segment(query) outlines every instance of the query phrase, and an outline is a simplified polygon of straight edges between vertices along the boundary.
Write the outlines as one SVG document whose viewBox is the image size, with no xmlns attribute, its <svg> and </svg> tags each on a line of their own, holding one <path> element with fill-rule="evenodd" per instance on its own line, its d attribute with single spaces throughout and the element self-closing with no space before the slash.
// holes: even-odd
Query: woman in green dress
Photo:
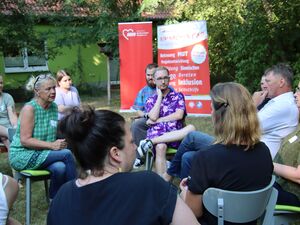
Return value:
<svg viewBox="0 0 300 225">
<path fill-rule="evenodd" d="M 49 74 L 42 74 L 36 77 L 31 77 L 26 86 L 26 90 L 32 90 L 35 94 L 33 99 L 24 106 L 21 112 L 17 127 L 16 133 L 11 144 L 11 148 L 9 154 L 10 165 L 16 170 L 33 169 L 48 169 L 51 173 L 51 180 L 49 192 L 50 199 L 54 197 L 60 186 L 76 177 L 76 171 L 74 158 L 70 150 L 66 149 L 67 145 L 66 141 L 63 139 L 56 139 L 58 115 L 57 106 L 54 102 L 56 91 L 55 92 L 56 83 L 55 79 Z"/>
</svg>

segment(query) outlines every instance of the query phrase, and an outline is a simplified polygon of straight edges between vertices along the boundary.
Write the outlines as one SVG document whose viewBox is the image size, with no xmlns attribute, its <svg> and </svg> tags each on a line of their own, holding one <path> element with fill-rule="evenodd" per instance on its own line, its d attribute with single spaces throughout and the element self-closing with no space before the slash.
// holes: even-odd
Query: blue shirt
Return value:
<svg viewBox="0 0 300 225">
<path fill-rule="evenodd" d="M 144 112 L 145 112 L 145 105 L 148 98 L 153 95 L 156 94 L 156 87 L 153 88 L 147 85 L 139 91 L 134 103 L 135 104 L 131 107 L 136 110 L 140 110 Z"/>
</svg>

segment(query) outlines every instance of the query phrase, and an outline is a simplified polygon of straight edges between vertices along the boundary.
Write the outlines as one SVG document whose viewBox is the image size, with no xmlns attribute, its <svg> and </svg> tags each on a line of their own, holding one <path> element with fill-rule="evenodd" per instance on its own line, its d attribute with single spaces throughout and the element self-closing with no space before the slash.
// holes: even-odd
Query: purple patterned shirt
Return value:
<svg viewBox="0 0 300 225">
<path fill-rule="evenodd" d="M 159 117 L 164 117 L 169 115 L 175 112 L 180 109 L 184 111 L 185 115 L 186 113 L 185 102 L 184 96 L 181 92 L 177 92 L 170 90 L 170 92 L 163 98 L 161 103 Z M 157 124 L 150 125 L 150 127 L 147 131 L 147 138 L 150 139 L 155 137 L 160 136 L 165 133 L 183 128 L 183 120 L 174 120 L 174 121 L 155 123 Z M 150 97 L 149 97 L 147 101 L 146 102 L 145 109 L 147 113 L 151 111 L 152 107 L 153 108 L 158 96 L 156 94 Z M 176 148 L 179 146 L 180 142 L 173 142 L 168 144 L 168 146 Z"/>
</svg>

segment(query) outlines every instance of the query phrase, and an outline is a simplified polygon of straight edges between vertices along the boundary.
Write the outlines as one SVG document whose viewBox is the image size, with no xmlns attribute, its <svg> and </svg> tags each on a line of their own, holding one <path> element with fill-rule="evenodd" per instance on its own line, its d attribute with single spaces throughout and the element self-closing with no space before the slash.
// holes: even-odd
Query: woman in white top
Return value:
<svg viewBox="0 0 300 225">
<path fill-rule="evenodd" d="M 8 131 L 9 129 L 13 130 L 12 129 L 16 128 L 17 122 L 17 116 L 15 108 L 15 104 L 13 98 L 10 94 L 3 92 L 4 83 L 3 81 L 3 77 L 4 76 L 0 75 L 0 139 L 9 151 L 9 146 L 8 135 L 9 137 Z"/>
<path fill-rule="evenodd" d="M 72 80 L 70 76 L 67 72 L 63 70 L 58 70 L 56 78 L 57 82 L 56 93 L 55 102 L 58 106 L 58 120 L 60 120 L 71 111 L 74 106 L 79 106 L 80 104 L 80 99 L 79 94 L 77 90 L 73 85 L 72 87 Z"/>
<path fill-rule="evenodd" d="M 10 217 L 9 216 L 9 210 L 12 206 L 17 197 L 18 191 L 18 183 L 12 178 L 8 176 L 1 173 L 0 174 L 0 225 L 21 225 L 18 221 Z"/>
</svg>

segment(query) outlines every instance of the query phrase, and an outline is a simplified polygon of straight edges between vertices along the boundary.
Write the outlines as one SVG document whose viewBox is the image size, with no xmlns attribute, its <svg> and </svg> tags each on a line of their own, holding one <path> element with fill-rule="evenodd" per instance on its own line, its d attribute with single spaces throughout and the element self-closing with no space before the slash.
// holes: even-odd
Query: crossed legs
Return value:
<svg viewBox="0 0 300 225">
<path fill-rule="evenodd" d="M 66 182 L 70 180 L 75 179 L 77 174 L 76 171 L 76 167 L 74 158 L 70 150 L 66 149 L 61 149 L 63 150 L 52 151 L 50 152 L 45 161 L 41 166 L 40 168 L 43 169 L 48 169 L 51 173 L 51 179 L 49 193 L 50 199 L 54 198 L 54 197 L 61 186 Z"/>
<path fill-rule="evenodd" d="M 156 138 L 151 139 L 151 140 L 154 146 L 155 145 L 156 156 L 155 163 L 156 171 L 161 177 L 166 171 L 166 158 L 167 144 L 165 143 L 168 143 L 176 141 L 180 141 L 189 133 L 195 130 L 195 127 L 192 125 L 188 125 L 183 128 L 182 129 L 169 132 L 163 134 L 163 135 L 155 137 Z"/>
</svg>

